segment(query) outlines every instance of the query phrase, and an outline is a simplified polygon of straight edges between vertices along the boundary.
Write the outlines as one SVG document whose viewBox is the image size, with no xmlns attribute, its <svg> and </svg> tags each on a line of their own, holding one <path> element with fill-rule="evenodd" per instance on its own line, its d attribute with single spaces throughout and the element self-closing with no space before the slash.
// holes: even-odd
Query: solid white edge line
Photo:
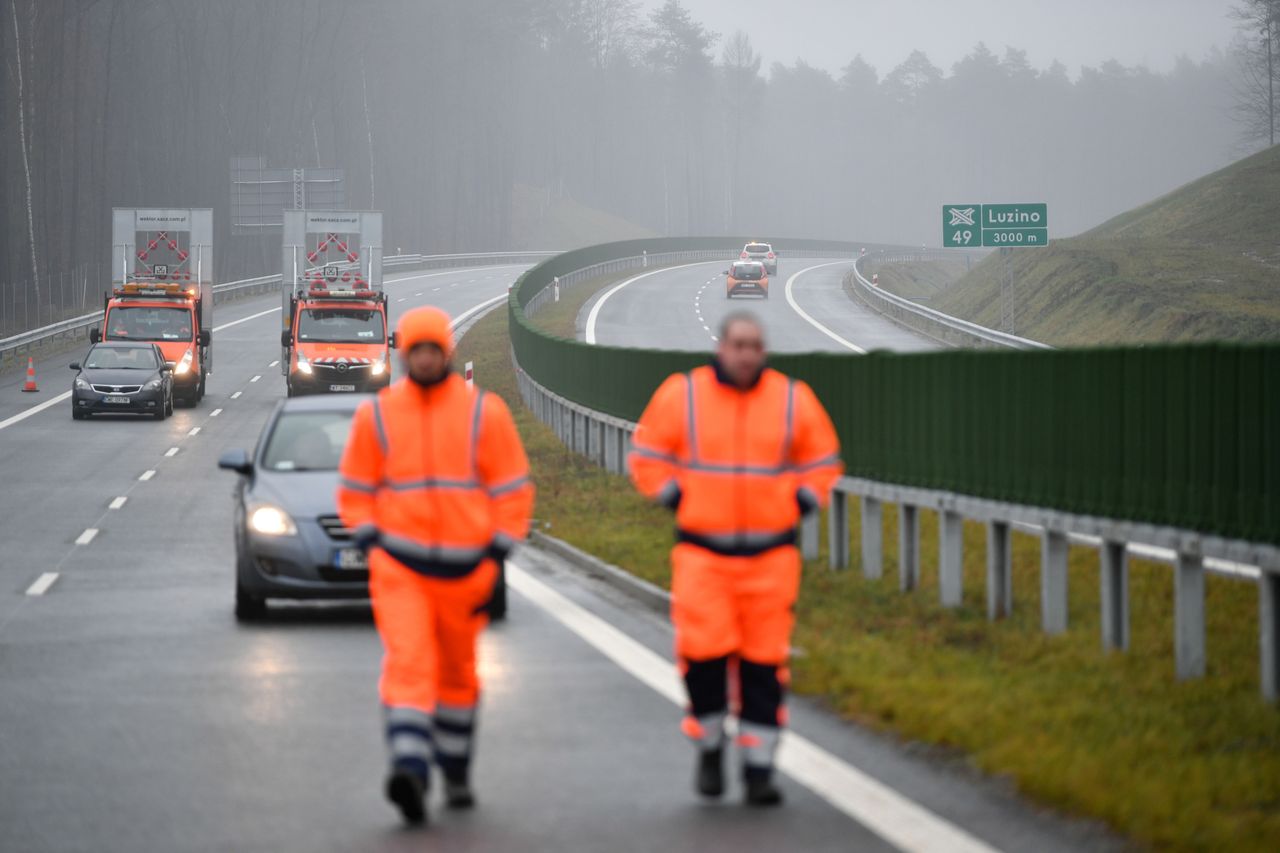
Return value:
<svg viewBox="0 0 1280 853">
<path fill-rule="evenodd" d="M 215 326 L 211 331 L 217 332 L 260 317 L 279 312 L 283 309 L 277 307 L 256 313 L 237 320 L 232 321 L 219 326 Z"/>
<path fill-rule="evenodd" d="M 619 291 L 633 283 L 653 275 L 684 269 L 696 266 L 719 263 L 715 261 L 693 263 L 670 267 L 666 267 L 644 273 L 628 279 L 614 286 L 604 293 L 596 302 L 589 313 L 585 329 L 585 343 L 592 344 L 597 344 L 596 325 L 600 312 L 610 297 Z"/>
<path fill-rule="evenodd" d="M 128 496 L 119 496 L 112 500 L 109 505 L 109 509 L 116 510 L 120 509 L 124 506 L 128 499 Z"/>
<path fill-rule="evenodd" d="M 75 541 L 75 545 L 82 546 L 90 544 L 99 532 L 99 529 L 95 528 L 87 528 Z"/>
<path fill-rule="evenodd" d="M 472 307 L 452 320 L 450 326 L 451 330 L 455 330 L 470 317 L 487 307 L 510 297 L 506 292 Z"/>
<path fill-rule="evenodd" d="M 800 307 L 793 295 L 793 285 L 802 276 L 814 270 L 832 266 L 853 263 L 846 261 L 839 261 L 812 266 L 793 274 L 787 281 L 784 292 L 787 302 L 800 317 L 828 337 L 845 347 L 858 354 L 865 354 L 866 350 L 856 345 L 835 333 L 815 319 Z"/>
<path fill-rule="evenodd" d="M 55 572 L 46 572 L 41 574 L 37 580 L 27 589 L 25 594 L 29 596 L 43 596 L 60 576 Z"/>
<path fill-rule="evenodd" d="M 851 819 L 903 850 L 944 853 L 993 853 L 996 849 L 857 769 L 796 732 L 785 731 L 777 767 Z M 645 646 L 529 574 L 514 561 L 507 560 L 506 579 L 512 587 L 625 671 L 682 709 L 686 702 L 682 683 L 674 666 Z"/>
<path fill-rule="evenodd" d="M 12 416 L 0 422 L 0 431 L 24 420 L 70 398 L 72 393 L 71 391 L 66 391 L 59 395 L 30 408 L 18 414 Z"/>
</svg>

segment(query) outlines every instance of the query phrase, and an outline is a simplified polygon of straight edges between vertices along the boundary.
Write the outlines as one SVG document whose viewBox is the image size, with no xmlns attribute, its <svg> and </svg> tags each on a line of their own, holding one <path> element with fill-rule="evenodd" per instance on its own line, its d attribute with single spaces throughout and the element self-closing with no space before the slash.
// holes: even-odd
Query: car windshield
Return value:
<svg viewBox="0 0 1280 853">
<path fill-rule="evenodd" d="M 261 467 L 271 471 L 336 471 L 346 443 L 352 416 L 350 412 L 322 411 L 318 412 L 285 412 L 280 415 L 271 431 Z"/>
<path fill-rule="evenodd" d="M 95 347 L 90 350 L 84 364 L 85 369 L 125 369 L 154 370 L 159 366 L 154 351 L 149 347 Z"/>
<path fill-rule="evenodd" d="M 107 340 L 172 341 L 192 341 L 192 315 L 188 309 L 169 307 L 138 307 L 112 307 L 107 320 Z"/>
<path fill-rule="evenodd" d="M 766 254 L 771 250 L 769 245 L 765 244 L 748 244 L 745 249 L 746 252 L 750 254 Z"/>
<path fill-rule="evenodd" d="M 763 268 L 757 264 L 739 264 L 734 266 L 733 271 L 733 277 L 740 280 L 758 280 L 762 278 L 763 274 Z"/>
<path fill-rule="evenodd" d="M 381 312 L 374 310 L 356 310 L 306 309 L 301 312 L 298 331 L 298 341 L 303 342 L 348 343 L 370 343 L 384 340 L 384 326 Z"/>
</svg>

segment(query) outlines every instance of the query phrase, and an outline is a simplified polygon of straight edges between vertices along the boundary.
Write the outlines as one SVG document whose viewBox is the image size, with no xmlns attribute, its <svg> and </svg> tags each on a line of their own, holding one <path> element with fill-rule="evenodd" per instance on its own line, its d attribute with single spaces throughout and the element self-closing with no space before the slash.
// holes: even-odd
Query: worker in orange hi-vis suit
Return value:
<svg viewBox="0 0 1280 853">
<path fill-rule="evenodd" d="M 738 311 L 724 319 L 713 364 L 667 378 L 655 393 L 638 423 L 629 462 L 633 481 L 641 493 L 676 510 L 677 542 L 672 553 L 672 607 L 677 655 L 690 700 L 683 731 L 700 747 L 695 787 L 703 796 L 718 797 L 724 792 L 723 756 L 731 669 L 737 672 L 739 726 L 737 744 L 742 760 L 747 804 L 776 806 L 783 798 L 773 779 L 774 757 L 786 716 L 783 698 L 801 567 L 796 531 L 802 517 L 823 505 L 842 470 L 838 440 L 830 418 L 809 387 L 767 367 L 763 328 L 753 315 Z"/>
<path fill-rule="evenodd" d="M 342 520 L 369 554 L 370 590 L 376 624 L 385 649 L 380 688 L 392 765 L 385 792 L 409 823 L 424 823 L 432 758 L 441 766 L 448 806 L 466 809 L 474 804 L 468 775 L 479 691 L 476 663 L 476 641 L 487 620 L 484 606 L 494 590 L 500 560 L 527 532 L 534 496 L 525 453 L 508 408 L 498 396 L 471 388 L 451 368 L 453 342 L 448 315 L 434 308 L 418 308 L 402 316 L 396 334 L 407 375 L 357 408 L 340 467 L 338 505 Z"/>
</svg>

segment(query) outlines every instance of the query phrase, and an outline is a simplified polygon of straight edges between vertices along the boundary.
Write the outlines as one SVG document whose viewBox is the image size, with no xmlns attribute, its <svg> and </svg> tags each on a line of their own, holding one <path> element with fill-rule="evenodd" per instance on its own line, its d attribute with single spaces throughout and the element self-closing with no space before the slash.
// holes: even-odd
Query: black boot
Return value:
<svg viewBox="0 0 1280 853">
<path fill-rule="evenodd" d="M 720 797 L 724 791 L 723 754 L 723 747 L 712 750 L 700 750 L 695 785 L 696 791 L 704 797 L 713 798 Z"/>
<path fill-rule="evenodd" d="M 393 770 L 386 783 L 385 792 L 387 799 L 399 809 L 404 820 L 407 824 L 415 826 L 425 824 L 427 820 L 425 800 L 427 791 L 427 784 L 421 774 L 406 768 L 398 767 Z"/>
<path fill-rule="evenodd" d="M 757 807 L 766 807 L 782 805 L 784 799 L 782 793 L 773 782 L 772 773 L 772 768 L 764 767 L 747 767 L 744 772 L 745 792 L 745 801 L 748 806 Z"/>
<path fill-rule="evenodd" d="M 461 810 L 474 808 L 475 804 L 475 798 L 470 786 L 467 770 L 450 769 L 444 771 L 444 789 L 446 806 L 451 809 Z"/>
</svg>

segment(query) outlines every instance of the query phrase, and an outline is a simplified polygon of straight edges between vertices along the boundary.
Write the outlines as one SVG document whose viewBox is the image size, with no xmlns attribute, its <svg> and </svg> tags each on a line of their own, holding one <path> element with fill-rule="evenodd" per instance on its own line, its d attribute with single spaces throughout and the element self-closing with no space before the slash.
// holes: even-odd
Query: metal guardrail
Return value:
<svg viewBox="0 0 1280 853">
<path fill-rule="evenodd" d="M 537 251 L 533 252 L 511 252 L 467 253 L 436 255 L 406 254 L 386 257 L 383 262 L 384 268 L 434 268 L 480 266 L 504 262 L 516 263 L 541 260 L 555 256 L 557 252 Z M 61 321 L 0 340 L 0 366 L 9 354 L 17 355 L 42 344 L 83 333 L 102 319 L 103 311 Z M 245 294 L 268 289 L 279 284 L 282 275 L 275 274 L 213 285 L 214 304 Z"/>
<path fill-rule="evenodd" d="M 876 311 L 909 330 L 951 346 L 976 347 L 996 347 L 1020 349 L 1053 349 L 1046 344 L 995 330 L 948 315 L 887 291 L 874 284 L 864 276 L 860 268 L 865 261 L 893 262 L 895 255 L 863 255 L 855 264 L 853 276 L 855 294 Z M 902 258 L 920 259 L 925 253 L 916 253 Z M 937 258 L 948 257 L 938 253 Z"/>
<path fill-rule="evenodd" d="M 1096 544 L 1101 554 L 1101 641 L 1104 649 L 1128 649 L 1130 633 L 1128 562 L 1129 554 L 1173 563 L 1175 596 L 1174 641 L 1177 678 L 1202 678 L 1206 668 L 1205 623 L 1205 565 L 1228 560 L 1227 574 L 1252 579 L 1258 585 L 1261 692 L 1270 701 L 1280 700 L 1280 546 L 1237 540 L 1174 527 L 1116 520 L 846 476 L 837 483 L 827 517 L 830 568 L 846 569 L 851 561 L 849 497 L 860 497 L 862 571 L 870 579 L 883 575 L 882 515 L 884 502 L 899 505 L 899 587 L 905 593 L 919 585 L 919 511 L 922 507 L 939 513 L 939 593 L 942 606 L 957 607 L 963 602 L 963 523 L 967 518 L 987 525 L 986 607 L 989 619 L 1007 618 L 1012 609 L 1011 532 L 1016 529 L 1041 535 L 1041 627 L 1046 634 L 1061 634 L 1068 629 L 1068 544 Z M 512 351 L 521 396 L 536 417 L 552 428 L 565 446 L 614 473 L 625 474 L 635 423 L 587 408 L 546 388 L 522 370 Z M 809 559 L 818 556 L 819 520 L 813 516 L 802 529 L 802 548 Z M 583 269 L 596 270 L 583 278 L 595 277 L 610 262 Z M 572 271 L 561 277 L 561 283 L 575 275 Z"/>
</svg>

